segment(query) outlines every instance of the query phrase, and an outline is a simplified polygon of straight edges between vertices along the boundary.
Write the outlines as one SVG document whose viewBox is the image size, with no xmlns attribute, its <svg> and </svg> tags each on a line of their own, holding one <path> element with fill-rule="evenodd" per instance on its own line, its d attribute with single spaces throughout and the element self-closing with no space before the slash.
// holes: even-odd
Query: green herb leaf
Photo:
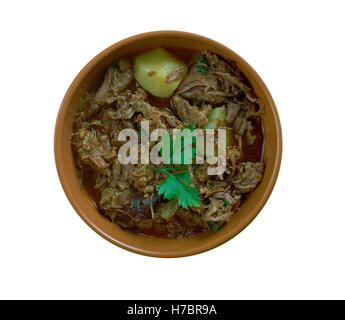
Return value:
<svg viewBox="0 0 345 320">
<path fill-rule="evenodd" d="M 201 56 L 197 62 L 200 62 L 208 65 L 208 60 L 203 56 Z"/>
<path fill-rule="evenodd" d="M 169 200 L 177 198 L 180 206 L 187 208 L 188 206 L 193 207 L 199 206 L 201 202 L 199 190 L 197 188 L 187 185 L 192 183 L 189 171 L 178 172 L 174 174 L 168 171 L 164 171 L 169 175 L 162 183 L 157 186 L 159 195 L 164 195 L 164 198 Z"/>
<path fill-rule="evenodd" d="M 229 204 L 227 200 L 224 200 L 223 203 L 224 207 L 227 208 Z"/>
<path fill-rule="evenodd" d="M 202 66 L 199 66 L 198 69 L 199 72 L 205 74 L 206 72 L 206 68 Z"/>
<path fill-rule="evenodd" d="M 197 62 L 198 62 L 208 65 L 208 60 L 203 56 L 201 56 Z M 198 69 L 199 72 L 205 74 L 207 70 L 206 67 L 202 66 L 199 66 Z"/>
<path fill-rule="evenodd" d="M 190 174 L 188 170 L 188 166 L 177 166 L 169 167 L 166 164 L 164 167 L 155 169 L 155 171 L 160 171 L 167 174 L 167 178 L 157 186 L 159 195 L 163 195 L 165 199 L 171 200 L 177 197 L 179 205 L 183 207 L 183 208 L 199 206 L 201 202 L 200 193 L 198 189 L 190 185 L 192 182 Z M 192 139 L 192 144 L 185 146 L 182 137 L 183 131 L 187 129 L 192 131 L 196 128 L 194 123 L 182 129 L 174 138 L 170 132 L 163 136 L 160 146 L 160 152 L 167 163 L 172 163 L 174 159 L 180 160 L 181 164 L 184 165 L 184 153 L 187 148 L 192 148 L 191 154 L 193 159 L 196 155 L 196 149 L 191 146 L 196 139 Z M 170 156 L 169 158 L 161 151 L 165 148 L 170 148 Z"/>
<path fill-rule="evenodd" d="M 222 229 L 224 225 L 218 226 L 217 226 L 216 222 L 212 221 L 208 223 L 209 225 L 209 227 L 214 229 L 214 231 L 220 231 Z"/>
</svg>

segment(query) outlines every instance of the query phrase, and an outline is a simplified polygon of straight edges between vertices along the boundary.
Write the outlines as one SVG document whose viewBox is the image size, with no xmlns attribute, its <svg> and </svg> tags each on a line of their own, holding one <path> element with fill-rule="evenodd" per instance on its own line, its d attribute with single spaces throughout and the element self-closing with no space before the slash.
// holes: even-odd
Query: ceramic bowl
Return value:
<svg viewBox="0 0 345 320">
<path fill-rule="evenodd" d="M 219 246 L 234 237 L 246 227 L 258 214 L 268 199 L 276 182 L 280 166 L 282 151 L 282 137 L 279 117 L 273 100 L 265 84 L 252 67 L 237 54 L 225 46 L 215 41 L 196 34 L 174 31 L 158 31 L 136 35 L 121 41 L 111 46 L 100 53 L 83 68 L 71 84 L 62 102 L 57 118 L 55 132 L 55 157 L 58 174 L 63 188 L 71 204 L 82 219 L 95 231 L 101 236 L 116 245 L 136 253 L 158 257 L 178 257 L 187 256 L 203 252 Z M 205 232 L 196 237 L 177 240 L 144 236 L 129 231 L 125 231 L 102 215 L 97 209 L 87 192 L 81 188 L 77 176 L 71 146 L 72 124 L 81 97 L 87 90 L 94 89 L 98 86 L 106 69 L 110 65 L 118 58 L 124 55 L 130 55 L 160 46 L 168 46 L 190 48 L 196 50 L 208 50 L 225 58 L 236 61 L 239 68 L 249 80 L 257 95 L 263 102 L 265 106 L 265 112 L 263 116 L 263 122 L 265 137 L 263 159 L 265 166 L 264 178 L 259 185 L 242 204 L 239 210 L 219 232 Z"/>
</svg>

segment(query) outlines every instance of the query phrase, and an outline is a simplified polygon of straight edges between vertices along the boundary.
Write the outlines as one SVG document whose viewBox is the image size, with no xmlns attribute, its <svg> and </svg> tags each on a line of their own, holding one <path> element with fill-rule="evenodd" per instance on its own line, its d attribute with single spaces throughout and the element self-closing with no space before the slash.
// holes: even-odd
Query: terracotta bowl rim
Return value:
<svg viewBox="0 0 345 320">
<path fill-rule="evenodd" d="M 272 97 L 268 89 L 263 81 L 257 73 L 243 58 L 227 47 L 218 42 L 206 37 L 193 33 L 181 31 L 166 30 L 141 33 L 127 38 L 115 43 L 102 51 L 98 54 L 86 64 L 71 83 L 63 99 L 58 113 L 55 127 L 54 142 L 54 150 L 56 167 L 61 184 L 65 193 L 73 208 L 89 227 L 105 239 L 122 248 L 138 254 L 155 257 L 183 257 L 198 254 L 212 249 L 226 242 L 234 237 L 248 226 L 251 222 L 259 213 L 267 201 L 272 192 L 278 176 L 280 168 L 282 156 L 282 131 L 278 112 Z M 100 62 L 104 58 L 119 48 L 139 39 L 147 39 L 159 36 L 201 39 L 221 48 L 226 51 L 238 61 L 247 68 L 266 96 L 274 118 L 274 125 L 277 132 L 277 150 L 273 164 L 273 170 L 268 183 L 267 187 L 261 195 L 259 200 L 251 211 L 246 216 L 237 227 L 224 234 L 217 237 L 211 241 L 197 247 L 190 249 L 187 248 L 172 252 L 167 251 L 163 252 L 148 248 L 144 250 L 119 241 L 96 226 L 88 218 L 88 214 L 81 209 L 73 195 L 64 173 L 64 162 L 60 146 L 62 143 L 61 139 L 63 124 L 62 119 L 63 119 L 74 93 L 90 70 Z M 180 240 L 170 240 L 174 242 Z"/>
</svg>

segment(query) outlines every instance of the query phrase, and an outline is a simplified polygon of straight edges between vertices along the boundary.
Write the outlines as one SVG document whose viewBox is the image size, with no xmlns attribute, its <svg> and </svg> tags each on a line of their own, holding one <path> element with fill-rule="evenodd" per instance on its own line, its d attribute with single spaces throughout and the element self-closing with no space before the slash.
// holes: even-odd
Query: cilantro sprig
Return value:
<svg viewBox="0 0 345 320">
<path fill-rule="evenodd" d="M 163 156 L 163 158 L 167 164 L 162 168 L 156 168 L 155 171 L 160 171 L 165 173 L 167 177 L 164 181 L 157 186 L 159 195 L 163 195 L 164 199 L 170 200 L 177 198 L 179 205 L 185 208 L 199 206 L 201 202 L 200 193 L 198 189 L 192 186 L 191 187 L 192 182 L 190 174 L 188 170 L 188 166 L 183 166 L 186 164 L 184 160 L 185 156 L 185 152 L 187 148 L 192 148 L 191 154 L 193 159 L 196 155 L 196 149 L 192 147 L 192 145 L 185 146 L 182 137 L 183 130 L 188 129 L 192 131 L 195 129 L 195 125 L 191 125 L 184 128 L 176 135 L 174 140 L 170 132 L 163 136 L 161 145 L 160 146 L 160 152 Z M 169 157 L 165 156 L 165 158 L 161 148 L 170 148 L 170 153 Z M 181 166 L 168 166 L 168 164 L 173 163 L 176 159 L 180 160 Z"/>
<path fill-rule="evenodd" d="M 219 226 L 215 223 L 217 222 L 211 221 L 207 224 L 209 224 L 209 227 L 214 229 L 214 231 L 219 231 L 225 226 L 223 225 Z"/>
<path fill-rule="evenodd" d="M 192 207 L 196 207 L 200 205 L 201 201 L 200 197 L 200 193 L 198 189 L 189 185 L 187 185 L 192 183 L 189 171 L 186 170 L 178 172 L 171 172 L 172 168 L 164 168 L 160 169 L 156 169 L 165 172 L 168 176 L 164 181 L 157 186 L 159 195 L 164 195 L 165 199 L 169 200 L 177 198 L 179 205 L 185 208 Z"/>
<path fill-rule="evenodd" d="M 203 56 L 201 56 L 197 62 L 198 62 L 208 65 L 208 60 Z M 202 66 L 199 66 L 198 69 L 199 72 L 205 74 L 207 70 L 206 71 L 206 67 Z"/>
</svg>

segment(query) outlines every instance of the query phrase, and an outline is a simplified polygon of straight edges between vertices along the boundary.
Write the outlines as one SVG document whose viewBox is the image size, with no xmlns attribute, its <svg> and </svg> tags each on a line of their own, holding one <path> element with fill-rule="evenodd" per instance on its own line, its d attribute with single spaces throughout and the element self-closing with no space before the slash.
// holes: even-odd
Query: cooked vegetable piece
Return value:
<svg viewBox="0 0 345 320">
<path fill-rule="evenodd" d="M 227 146 L 232 146 L 236 145 L 236 139 L 235 134 L 231 128 L 226 125 L 225 119 L 227 114 L 227 110 L 224 105 L 221 107 L 217 107 L 213 109 L 209 117 L 208 118 L 208 123 L 202 127 L 204 128 L 202 129 L 216 129 L 221 127 L 225 129 L 226 129 L 226 140 Z M 215 145 L 215 155 L 217 155 L 217 145 Z"/>
<path fill-rule="evenodd" d="M 159 204 L 159 205 L 156 211 L 160 214 L 163 219 L 168 220 L 175 214 L 179 206 L 178 207 L 178 203 L 176 199 L 174 199 L 167 202 Z"/>
<path fill-rule="evenodd" d="M 204 128 L 202 129 L 215 129 L 225 125 L 226 108 L 223 106 L 221 107 L 217 107 L 213 109 L 209 117 L 208 118 L 208 123 L 202 127 Z"/>
<path fill-rule="evenodd" d="M 236 140 L 234 131 L 229 127 L 227 127 L 225 120 L 227 112 L 226 108 L 223 105 L 222 107 L 218 107 L 213 109 L 208 119 L 208 123 L 202 127 L 204 128 L 202 129 L 216 129 L 222 127 L 224 127 L 227 131 L 226 136 L 227 142 L 227 146 L 232 146 L 236 145 Z"/>
<path fill-rule="evenodd" d="M 172 95 L 174 91 L 178 86 L 187 72 L 187 67 L 184 62 L 183 62 L 162 48 L 157 48 L 137 56 L 134 61 L 134 74 L 135 78 L 143 88 L 151 93 L 151 94 L 160 98 L 166 98 Z"/>
</svg>

